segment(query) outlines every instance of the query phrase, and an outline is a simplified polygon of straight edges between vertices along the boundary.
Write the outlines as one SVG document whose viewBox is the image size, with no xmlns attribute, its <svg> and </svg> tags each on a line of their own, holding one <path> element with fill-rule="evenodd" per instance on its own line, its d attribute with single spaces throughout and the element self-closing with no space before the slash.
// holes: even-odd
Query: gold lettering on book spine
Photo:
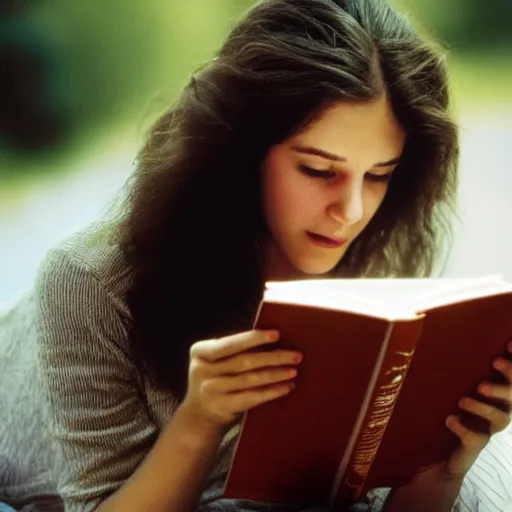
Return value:
<svg viewBox="0 0 512 512">
<path fill-rule="evenodd" d="M 382 374 L 377 385 L 377 390 L 365 421 L 363 428 L 347 468 L 341 487 L 346 490 L 351 489 L 350 496 L 359 496 L 376 454 L 386 427 L 389 421 L 395 403 L 414 352 L 404 352 L 394 351 L 388 358 L 387 362 L 389 369 Z"/>
</svg>

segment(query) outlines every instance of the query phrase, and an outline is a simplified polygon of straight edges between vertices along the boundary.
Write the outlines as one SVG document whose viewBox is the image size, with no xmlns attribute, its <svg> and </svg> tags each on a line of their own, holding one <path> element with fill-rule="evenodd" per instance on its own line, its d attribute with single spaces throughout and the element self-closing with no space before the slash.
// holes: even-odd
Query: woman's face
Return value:
<svg viewBox="0 0 512 512">
<path fill-rule="evenodd" d="M 304 130 L 270 149 L 263 164 L 263 207 L 265 219 L 272 237 L 268 245 L 267 280 L 282 280 L 296 278 L 306 275 L 321 275 L 333 269 L 342 258 L 350 245 L 364 229 L 379 208 L 387 191 L 390 178 L 399 161 L 405 144 L 406 134 L 396 118 L 385 95 L 375 101 L 364 103 L 335 103 Z"/>
</svg>

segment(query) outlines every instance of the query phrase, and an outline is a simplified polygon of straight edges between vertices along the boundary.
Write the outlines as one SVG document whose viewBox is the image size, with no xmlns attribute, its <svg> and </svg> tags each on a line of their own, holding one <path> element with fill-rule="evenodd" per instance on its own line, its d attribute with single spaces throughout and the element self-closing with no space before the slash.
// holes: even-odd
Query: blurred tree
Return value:
<svg viewBox="0 0 512 512">
<path fill-rule="evenodd" d="M 6 165 L 0 165 L 0 172 L 23 172 L 26 167 L 26 158 L 35 155 L 39 158 L 43 149 L 55 149 L 66 152 L 68 148 L 76 148 L 75 142 L 91 141 L 112 131 L 121 123 L 132 123 L 141 117 L 149 100 L 158 92 L 166 106 L 172 101 L 192 71 L 202 62 L 209 59 L 222 40 L 231 23 L 253 0 L 189 0 L 185 2 L 170 2 L 166 0 L 153 0 L 149 4 L 135 0 L 124 0 L 122 5 L 101 0 L 74 3 L 67 0 L 3 0 L 0 7 L 0 150 L 5 154 L 17 157 Z"/>
<path fill-rule="evenodd" d="M 63 142 L 68 128 L 67 120 L 70 116 L 69 106 L 62 101 L 64 97 L 56 94 L 61 76 L 59 66 L 58 53 L 51 43 L 33 22 L 23 17 L 23 3 L 13 1 L 3 3 L 0 19 L 0 141 L 4 145 L 20 151 L 33 151 L 51 148 Z"/>
</svg>

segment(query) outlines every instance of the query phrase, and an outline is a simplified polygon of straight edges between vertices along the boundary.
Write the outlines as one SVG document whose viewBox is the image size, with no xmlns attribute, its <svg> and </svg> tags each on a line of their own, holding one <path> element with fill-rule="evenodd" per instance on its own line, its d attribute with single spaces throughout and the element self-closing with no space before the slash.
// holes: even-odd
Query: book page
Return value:
<svg viewBox="0 0 512 512">
<path fill-rule="evenodd" d="M 330 280 L 315 280 L 280 282 L 268 282 L 264 297 L 266 301 L 278 302 L 347 311 L 391 320 L 415 317 L 415 313 L 407 304 L 389 300 L 389 294 L 378 293 L 373 295 L 363 293 L 355 287 L 350 286 L 355 280 L 334 279 Z M 381 288 L 374 283 L 373 289 Z"/>
<path fill-rule="evenodd" d="M 440 287 L 436 289 L 429 290 L 411 299 L 410 304 L 417 312 L 424 312 L 434 308 L 466 301 L 479 298 L 488 297 L 512 292 L 512 284 L 505 281 L 499 276 L 490 276 L 486 278 L 461 280 L 452 286 Z"/>
<path fill-rule="evenodd" d="M 410 318 L 428 309 L 471 299 L 512 291 L 512 285 L 506 282 L 499 276 L 489 276 L 481 278 L 468 278 L 368 279 L 314 279 L 280 282 L 268 282 L 265 294 L 265 300 L 351 311 L 357 313 L 392 319 Z"/>
</svg>

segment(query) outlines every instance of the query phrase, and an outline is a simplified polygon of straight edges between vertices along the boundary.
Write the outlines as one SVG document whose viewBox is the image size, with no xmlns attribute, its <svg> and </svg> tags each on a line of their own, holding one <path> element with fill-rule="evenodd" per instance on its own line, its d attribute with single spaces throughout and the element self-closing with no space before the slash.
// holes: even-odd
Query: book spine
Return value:
<svg viewBox="0 0 512 512">
<path fill-rule="evenodd" d="M 376 366 L 375 375 L 375 383 L 369 390 L 369 405 L 363 410 L 364 415 L 359 429 L 355 433 L 355 439 L 352 450 L 347 453 L 346 460 L 340 466 L 338 480 L 332 490 L 331 504 L 340 499 L 359 499 L 363 493 L 365 482 L 392 414 L 393 409 L 413 357 L 415 346 L 419 336 L 415 334 L 418 328 L 410 329 L 416 321 L 401 323 L 395 323 L 386 343 L 384 343 L 382 357 Z"/>
</svg>

